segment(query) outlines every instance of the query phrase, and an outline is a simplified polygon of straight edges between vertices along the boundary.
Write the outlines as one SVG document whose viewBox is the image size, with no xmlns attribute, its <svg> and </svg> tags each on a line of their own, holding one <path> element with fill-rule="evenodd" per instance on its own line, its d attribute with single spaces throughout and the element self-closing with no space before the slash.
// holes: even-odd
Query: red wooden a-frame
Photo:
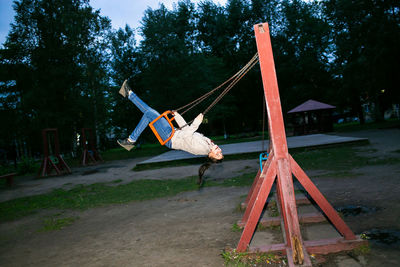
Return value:
<svg viewBox="0 0 400 267">
<path fill-rule="evenodd" d="M 267 245 L 262 247 L 250 248 L 250 251 L 270 252 L 279 251 L 286 253 L 289 265 L 311 266 L 310 258 L 308 253 L 326 253 L 352 249 L 367 242 L 358 238 L 354 234 L 288 152 L 286 137 L 278 87 L 268 25 L 266 22 L 254 26 L 265 97 L 268 114 L 268 121 L 270 140 L 270 153 L 268 159 L 263 166 L 263 170 L 258 173 L 246 201 L 247 207 L 241 222 L 244 228 L 236 250 L 240 252 L 247 250 L 272 186 L 276 177 L 277 198 L 283 218 L 285 244 Z M 300 230 L 292 174 L 293 174 L 330 221 L 343 237 L 339 238 L 314 241 L 303 241 Z"/>
<path fill-rule="evenodd" d="M 83 148 L 82 159 L 81 165 L 85 166 L 91 163 L 96 164 L 103 161 L 103 160 L 96 148 L 96 143 L 94 138 L 92 129 L 90 128 L 82 128 L 81 132 L 82 132 L 82 141 L 81 143 Z"/>
<path fill-rule="evenodd" d="M 53 175 L 52 174 L 53 169 L 56 173 L 55 175 L 59 175 L 68 174 L 72 173 L 71 170 L 60 154 L 60 148 L 58 134 L 58 129 L 54 128 L 48 128 L 42 130 L 43 145 L 43 151 L 44 155 L 42 163 L 39 172 L 39 176 L 42 177 Z M 51 149 L 51 154 L 50 152 Z"/>
</svg>

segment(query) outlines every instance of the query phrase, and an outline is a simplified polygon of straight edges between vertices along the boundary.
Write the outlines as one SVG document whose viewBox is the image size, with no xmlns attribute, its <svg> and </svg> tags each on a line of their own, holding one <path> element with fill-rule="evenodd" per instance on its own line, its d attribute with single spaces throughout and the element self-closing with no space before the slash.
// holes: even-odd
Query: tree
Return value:
<svg viewBox="0 0 400 267">
<path fill-rule="evenodd" d="M 316 3 L 306 3 L 302 1 L 293 0 L 295 1 L 282 1 L 281 17 L 282 19 L 279 26 L 279 30 L 274 37 L 273 44 L 276 61 L 278 78 L 280 87 L 282 103 L 284 110 L 290 109 L 311 98 L 323 101 L 332 101 L 328 92 L 333 90 L 331 82 L 332 79 L 329 71 L 330 35 L 330 27 L 323 19 L 319 5 Z"/>
<path fill-rule="evenodd" d="M 336 74 L 341 80 L 343 85 L 342 94 L 345 98 L 347 105 L 352 107 L 353 113 L 358 115 L 363 123 L 363 114 L 362 107 L 363 101 L 375 103 L 376 107 L 376 120 L 383 120 L 383 112 L 391 104 L 400 100 L 397 88 L 399 81 L 399 70 L 398 63 L 400 59 L 400 53 L 398 49 L 400 42 L 400 6 L 398 1 L 371 0 L 367 1 L 354 0 L 350 1 L 334 0 L 327 0 L 323 2 L 324 12 L 333 28 L 335 50 L 334 55 Z"/>
<path fill-rule="evenodd" d="M 102 48 L 105 34 L 110 28 L 109 20 L 100 16 L 98 11 L 93 11 L 88 0 L 73 1 L 69 0 L 58 1 L 54 0 L 20 0 L 14 2 L 15 18 L 5 44 L 5 48 L 8 54 L 7 63 L 25 67 L 19 68 L 21 72 L 16 74 L 15 86 L 18 97 L 17 107 L 24 120 L 25 129 L 21 138 L 35 151 L 41 151 L 40 142 L 37 142 L 41 129 L 48 127 L 57 127 L 60 131 L 61 142 L 63 150 L 67 151 L 71 149 L 74 133 L 81 127 L 92 124 L 94 115 L 99 121 L 99 114 L 96 110 L 103 109 L 98 105 L 102 96 L 100 84 L 105 84 L 99 77 L 105 75 L 94 75 L 99 71 L 104 73 L 106 66 L 93 61 L 104 55 L 99 52 Z M 27 78 L 22 72 L 28 73 Z"/>
<path fill-rule="evenodd" d="M 127 79 L 136 93 L 140 94 L 144 92 L 137 85 L 138 79 L 140 72 L 140 64 L 141 64 L 138 50 L 136 45 L 135 34 L 133 29 L 126 25 L 124 29 L 121 28 L 115 31 L 110 34 L 111 46 L 111 76 L 112 82 L 111 91 L 109 94 L 109 98 L 112 104 L 110 117 L 111 118 L 115 134 L 120 136 L 128 134 L 126 130 L 135 125 L 135 121 L 139 120 L 141 115 L 135 109 L 132 105 L 127 105 L 126 100 L 119 95 L 118 91 L 124 80 Z"/>
</svg>

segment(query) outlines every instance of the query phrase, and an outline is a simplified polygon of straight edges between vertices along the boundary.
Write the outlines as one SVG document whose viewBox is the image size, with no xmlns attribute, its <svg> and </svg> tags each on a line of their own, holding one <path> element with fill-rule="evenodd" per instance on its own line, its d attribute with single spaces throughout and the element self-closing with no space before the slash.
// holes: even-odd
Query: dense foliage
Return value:
<svg viewBox="0 0 400 267">
<path fill-rule="evenodd" d="M 0 56 L 0 118 L 2 129 L 0 136 L 0 147 L 16 144 L 21 154 L 41 152 L 40 132 L 44 128 L 58 128 L 63 152 L 72 151 L 76 148 L 76 135 L 83 126 L 95 129 L 98 143 L 104 147 L 109 139 L 126 134 L 140 119 L 141 113 L 118 95 L 119 87 L 126 78 L 137 93 L 154 108 L 160 111 L 177 108 L 212 89 L 235 73 L 256 53 L 253 24 L 268 21 L 271 30 L 275 61 L 284 112 L 309 99 L 313 99 L 335 105 L 341 113 L 345 111 L 363 120 L 362 105 L 368 102 L 376 105 L 375 119 L 382 119 L 383 113 L 391 104 L 400 102 L 399 78 L 400 46 L 400 3 L 393 0 L 332 0 L 310 1 L 288 0 L 228 0 L 224 7 L 205 0 L 196 5 L 189 0 L 180 0 L 171 11 L 161 4 L 158 9 L 146 9 L 140 29 L 132 29 L 128 24 L 124 29 L 112 30 L 110 21 L 90 6 L 89 0 L 14 0 L 16 15 Z M 261 130 L 262 118 L 262 88 L 259 69 L 257 65 L 222 101 L 207 114 L 208 123 L 202 126 L 202 131 L 208 134 L 236 133 Z M 206 107 L 206 103 L 186 115 L 189 121 Z M 143 135 L 151 140 L 156 140 L 150 135 Z"/>
</svg>

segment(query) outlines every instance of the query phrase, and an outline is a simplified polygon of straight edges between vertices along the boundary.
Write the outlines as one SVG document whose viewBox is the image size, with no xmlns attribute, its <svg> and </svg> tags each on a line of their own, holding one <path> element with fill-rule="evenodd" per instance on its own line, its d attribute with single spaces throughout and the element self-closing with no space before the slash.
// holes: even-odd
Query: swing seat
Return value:
<svg viewBox="0 0 400 267">
<path fill-rule="evenodd" d="M 149 124 L 150 129 L 151 129 L 161 145 L 165 145 L 173 136 L 175 132 L 175 129 L 172 123 L 173 120 L 175 119 L 173 115 L 172 115 L 172 111 L 168 110 L 163 113 L 151 122 Z M 165 118 L 170 125 L 172 130 L 171 134 L 167 139 L 163 140 L 157 131 L 154 126 L 154 122 L 155 124 L 160 118 Z M 170 115 L 173 117 L 171 117 L 167 116 Z"/>
</svg>

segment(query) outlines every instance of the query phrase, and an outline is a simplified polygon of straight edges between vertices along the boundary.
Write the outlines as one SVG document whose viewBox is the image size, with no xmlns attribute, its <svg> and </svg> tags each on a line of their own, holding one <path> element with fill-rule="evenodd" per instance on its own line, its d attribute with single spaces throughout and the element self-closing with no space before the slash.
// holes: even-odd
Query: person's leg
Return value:
<svg viewBox="0 0 400 267">
<path fill-rule="evenodd" d="M 145 112 L 151 109 L 151 107 L 149 106 L 142 100 L 132 91 L 130 91 L 128 98 L 131 102 L 135 104 L 143 113 L 147 113 Z"/>
<path fill-rule="evenodd" d="M 128 139 L 128 144 L 124 145 L 121 140 L 119 143 L 120 145 L 129 150 L 134 147 L 134 144 L 150 122 L 156 119 L 160 114 L 149 106 L 142 100 L 132 91 L 129 91 L 129 95 L 128 97 L 144 114 L 140 121 L 131 134 Z M 154 125 L 155 129 L 163 140 L 167 139 L 171 135 L 172 131 L 171 127 L 164 117 L 160 119 Z M 169 142 L 165 145 L 170 148 L 172 144 Z"/>
<path fill-rule="evenodd" d="M 161 115 L 156 111 L 155 110 L 150 108 L 150 109 L 145 112 L 142 118 L 139 123 L 136 127 L 135 129 L 129 137 L 130 141 L 136 142 L 136 141 L 147 126 L 147 125 Z M 162 139 L 165 140 L 171 135 L 172 131 L 171 127 L 165 118 L 160 118 L 159 120 L 154 123 L 154 127 Z M 167 147 L 171 147 L 170 143 L 168 141 L 167 146 Z"/>
<path fill-rule="evenodd" d="M 145 129 L 147 126 L 151 121 L 150 121 L 149 117 L 144 114 L 139 122 L 129 137 L 130 141 L 132 142 L 136 142 L 141 134 Z"/>
<path fill-rule="evenodd" d="M 130 90 L 127 90 L 123 91 L 127 94 L 129 100 L 135 104 L 144 114 L 138 124 L 133 131 L 130 136 L 126 139 L 117 140 L 118 144 L 119 144 L 123 147 L 129 151 L 133 148 L 134 148 L 136 142 L 141 134 L 147 126 L 152 120 L 153 116 L 155 118 L 154 119 L 158 116 L 158 112 L 157 112 L 150 107 L 142 100 L 128 87 L 126 87 Z"/>
</svg>

